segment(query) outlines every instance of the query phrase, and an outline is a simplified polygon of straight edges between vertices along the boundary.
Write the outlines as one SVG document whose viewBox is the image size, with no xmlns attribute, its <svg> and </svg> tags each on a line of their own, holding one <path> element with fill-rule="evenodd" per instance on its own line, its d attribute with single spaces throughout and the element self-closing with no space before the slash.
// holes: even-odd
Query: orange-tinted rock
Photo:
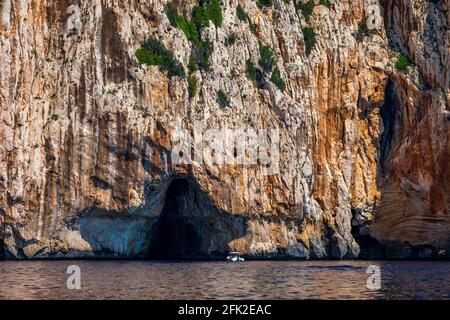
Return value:
<svg viewBox="0 0 450 320">
<path fill-rule="evenodd" d="M 442 27 L 442 12 L 434 8 L 425 15 L 402 1 L 391 1 L 383 7 L 390 37 L 382 29 L 355 38 L 368 17 L 367 1 L 357 0 L 332 2 L 329 6 L 317 5 L 308 21 L 291 5 L 277 0 L 272 8 L 259 9 L 254 2 L 234 0 L 223 2 L 223 26 L 217 29 L 212 23 L 201 32 L 214 42 L 210 71 L 197 71 L 198 92 L 190 99 L 186 79 L 170 77 L 155 66 L 141 66 L 133 55 L 145 40 L 155 36 L 171 51 L 186 71 L 193 45 L 180 30 L 171 26 L 164 11 L 165 1 L 96 1 L 79 3 L 74 1 L 29 1 L 10 9 L 8 0 L 0 2 L 2 17 L 0 32 L 0 216 L 3 225 L 5 248 L 9 255 L 24 258 L 87 256 L 148 256 L 151 252 L 162 255 L 160 242 L 167 243 L 178 256 L 219 256 L 232 249 L 254 257 L 292 256 L 298 258 L 356 258 L 361 251 L 352 231 L 352 219 L 374 223 L 372 235 L 384 244 L 407 241 L 414 245 L 430 244 L 441 247 L 446 245 L 448 202 L 447 166 L 448 108 L 443 97 L 448 91 L 448 42 L 424 52 L 434 53 L 431 60 L 419 50 L 430 41 L 421 36 L 429 18 L 434 17 Z M 192 134 L 199 125 L 219 136 L 227 130 L 278 129 L 280 144 L 279 171 L 266 175 L 262 164 L 234 165 L 199 163 L 178 166 L 173 163 L 172 150 L 178 146 L 172 138 L 181 128 Z M 283 93 L 271 82 L 269 74 L 260 89 L 245 73 L 247 59 L 259 64 L 259 41 L 272 49 L 286 88 Z M 418 67 L 408 76 L 395 72 L 389 43 L 394 39 L 400 40 Z M 317 43 L 309 56 L 305 55 L 305 43 L 302 28 L 308 25 L 316 32 Z M 384 108 L 395 108 L 391 139 L 383 139 Z M 248 22 L 237 19 L 236 8 L 239 2 L 248 14 L 257 32 L 252 32 Z M 396 105 L 384 106 L 385 92 L 389 77 Z M 218 90 L 226 91 L 231 107 L 222 109 L 218 102 Z M 189 17 L 196 1 L 182 1 L 179 12 Z M 413 82 L 419 73 L 428 87 Z M 238 137 L 231 154 L 236 153 L 242 141 Z M 448 38 L 448 31 L 434 42 Z M 413 34 L 412 41 L 406 43 L 408 34 Z M 221 142 L 214 152 L 220 154 Z M 380 161 L 381 149 L 386 158 Z"/>
</svg>

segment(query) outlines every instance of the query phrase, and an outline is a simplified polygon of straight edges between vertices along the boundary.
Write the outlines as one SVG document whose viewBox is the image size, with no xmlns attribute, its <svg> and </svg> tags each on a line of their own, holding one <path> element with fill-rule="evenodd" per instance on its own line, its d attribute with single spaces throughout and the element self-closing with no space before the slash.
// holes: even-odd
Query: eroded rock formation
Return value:
<svg viewBox="0 0 450 320">
<path fill-rule="evenodd" d="M 450 14 L 450 1 L 386 1 L 385 7 L 386 25 L 391 45 L 400 49 L 407 53 L 416 66 L 406 74 L 391 74 L 391 81 L 387 89 L 388 96 L 384 107 L 385 123 L 382 163 L 383 171 L 379 176 L 382 196 L 373 232 L 375 237 L 387 245 L 387 255 L 394 258 L 402 258 L 410 256 L 420 258 L 430 258 L 434 256 L 449 256 L 450 224 L 450 187 L 448 158 L 450 154 L 449 136 L 450 122 L 449 102 L 450 74 L 450 34 L 449 30 Z"/>
<path fill-rule="evenodd" d="M 27 258 L 58 257 L 220 257 L 231 249 L 256 258 L 292 257 L 302 259 L 351 259 L 363 256 L 400 257 L 450 255 L 449 222 L 449 87 L 450 1 L 380 1 L 346 0 L 314 1 L 311 14 L 297 1 L 274 0 L 271 6 L 258 5 L 257 1 L 221 1 L 222 25 L 210 24 L 200 29 L 200 40 L 210 39 L 213 45 L 209 70 L 197 69 L 188 75 L 196 79 L 197 89 L 193 95 L 186 77 L 171 76 L 159 67 L 141 64 L 134 53 L 149 39 L 158 39 L 188 73 L 190 58 L 197 44 L 169 20 L 166 0 L 137 1 L 95 0 L 0 0 L 0 216 L 6 257 Z M 279 156 L 274 173 L 263 164 L 216 164 L 205 161 L 182 165 L 173 162 L 177 131 L 193 133 L 200 128 L 210 132 L 278 130 Z M 285 85 L 284 89 L 266 73 L 254 81 L 248 74 L 248 60 L 258 67 L 261 45 L 270 48 Z M 245 141 L 237 136 L 212 145 L 215 153 L 223 156 L 230 150 L 235 159 Z M 196 0 L 172 2 L 181 16 L 191 19 Z M 396 50 L 401 52 L 413 62 L 405 71 L 396 70 Z M 367 31 L 366 21 L 374 18 L 378 26 Z M 313 30 L 316 42 L 311 49 L 311 36 L 304 28 Z M 238 18 L 238 6 L 245 12 L 249 20 Z M 218 98 L 225 92 L 227 106 Z"/>
</svg>

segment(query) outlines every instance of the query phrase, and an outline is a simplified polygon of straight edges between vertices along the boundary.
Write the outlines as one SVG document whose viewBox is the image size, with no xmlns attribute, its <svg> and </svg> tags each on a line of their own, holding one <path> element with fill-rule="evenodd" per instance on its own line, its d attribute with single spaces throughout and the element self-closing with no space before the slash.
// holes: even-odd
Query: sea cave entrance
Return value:
<svg viewBox="0 0 450 320">
<path fill-rule="evenodd" d="M 172 259 L 187 259 L 201 256 L 202 252 L 202 237 L 199 232 L 201 228 L 202 223 L 198 216 L 201 215 L 201 210 L 197 193 L 192 183 L 186 179 L 176 179 L 170 185 L 166 192 L 164 206 L 159 219 L 155 225 L 154 236 L 150 253 L 151 258 Z"/>
<path fill-rule="evenodd" d="M 176 178 L 170 184 L 165 193 L 163 209 L 153 228 L 149 255 L 150 259 L 192 260 L 205 259 L 223 259 L 230 249 L 228 243 L 243 232 L 243 221 L 241 217 L 228 214 L 216 208 L 213 204 L 208 194 L 204 192 L 193 178 Z"/>
<path fill-rule="evenodd" d="M 217 211 L 213 206 L 209 198 L 201 189 L 197 182 L 190 178 L 178 178 L 173 180 L 167 189 L 165 196 L 164 205 L 158 220 L 155 224 L 149 254 L 150 259 L 178 259 L 182 260 L 191 259 L 203 259 L 212 258 L 211 245 L 216 242 L 215 235 L 218 233 L 216 229 L 218 220 L 216 215 Z"/>
</svg>

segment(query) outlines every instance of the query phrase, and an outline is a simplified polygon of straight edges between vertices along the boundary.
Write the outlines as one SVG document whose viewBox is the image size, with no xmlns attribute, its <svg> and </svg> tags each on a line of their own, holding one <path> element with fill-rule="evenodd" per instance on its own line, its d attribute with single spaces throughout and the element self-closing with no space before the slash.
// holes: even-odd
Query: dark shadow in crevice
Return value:
<svg viewBox="0 0 450 320">
<path fill-rule="evenodd" d="M 388 162 L 393 146 L 395 142 L 396 127 L 397 121 L 398 123 L 397 116 L 398 110 L 400 103 L 397 93 L 397 89 L 395 83 L 390 79 L 387 85 L 385 95 L 385 103 L 381 109 L 380 113 L 383 123 L 384 130 L 383 131 L 380 142 L 379 158 L 379 162 L 382 173 L 386 172 Z"/>
<path fill-rule="evenodd" d="M 352 234 L 355 240 L 358 244 L 360 248 L 360 253 L 358 257 L 359 260 L 380 260 L 385 258 L 386 254 L 386 246 L 382 245 L 378 240 L 374 238 L 369 234 L 365 234 L 361 232 L 361 227 L 357 227 L 353 226 L 352 229 Z"/>
<path fill-rule="evenodd" d="M 399 128 L 400 124 L 400 100 L 396 83 L 394 79 L 389 79 L 385 89 L 385 99 L 383 104 L 380 109 L 380 116 L 382 121 L 383 129 L 378 145 L 378 152 L 377 181 L 378 187 L 382 190 L 388 176 L 390 165 L 390 161 L 392 154 L 398 142 L 399 136 L 401 133 Z M 384 243 L 380 243 L 377 239 L 372 236 L 371 231 L 375 222 L 369 219 L 363 223 L 356 217 L 361 214 L 361 209 L 353 208 L 352 234 L 355 240 L 358 244 L 361 250 L 358 259 L 365 260 L 371 260 L 382 259 L 386 257 L 387 247 Z M 379 208 L 374 208 L 375 215 Z"/>
</svg>

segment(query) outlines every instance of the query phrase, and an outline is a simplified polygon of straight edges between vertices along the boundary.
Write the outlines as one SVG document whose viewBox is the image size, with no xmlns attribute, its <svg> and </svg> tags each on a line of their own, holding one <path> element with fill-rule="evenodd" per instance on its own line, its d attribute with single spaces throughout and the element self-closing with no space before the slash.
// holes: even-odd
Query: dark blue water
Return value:
<svg viewBox="0 0 450 320">
<path fill-rule="evenodd" d="M 237 299 L 450 299 L 450 262 L 444 262 L 255 262 L 237 264 L 217 262 L 156 262 L 134 261 L 56 261 L 24 262 L 2 261 L 0 265 L 0 299 Z M 66 269 L 70 265 L 78 265 L 81 271 L 81 290 L 68 290 Z M 381 287 L 373 291 L 367 287 L 367 269 L 371 264 L 381 268 Z"/>
</svg>

